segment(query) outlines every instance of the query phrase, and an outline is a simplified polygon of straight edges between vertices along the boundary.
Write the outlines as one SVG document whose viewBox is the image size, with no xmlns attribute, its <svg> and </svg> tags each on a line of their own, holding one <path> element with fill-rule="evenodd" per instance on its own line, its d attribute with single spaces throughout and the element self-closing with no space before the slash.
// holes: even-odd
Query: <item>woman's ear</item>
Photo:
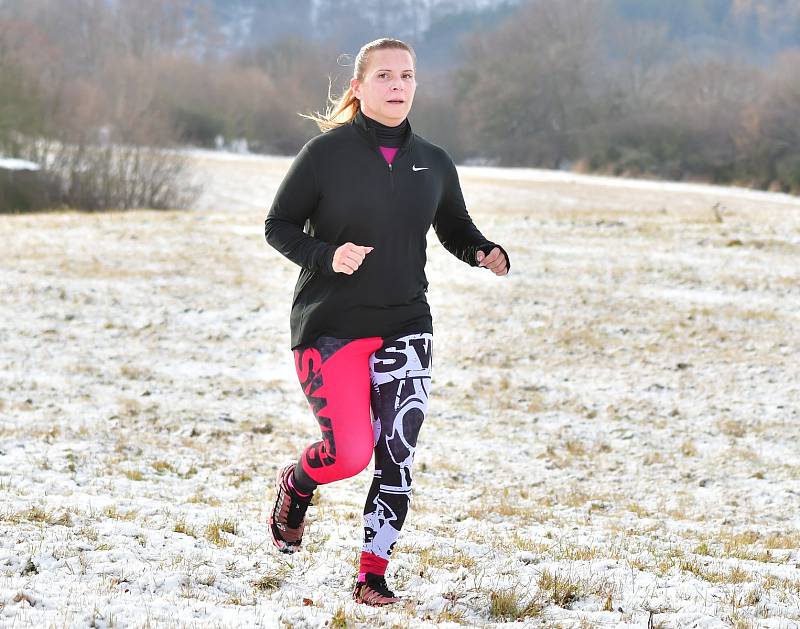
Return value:
<svg viewBox="0 0 800 629">
<path fill-rule="evenodd" d="M 356 98 L 361 99 L 360 88 L 360 82 L 355 78 L 350 79 L 350 86 L 353 93 Z"/>
</svg>

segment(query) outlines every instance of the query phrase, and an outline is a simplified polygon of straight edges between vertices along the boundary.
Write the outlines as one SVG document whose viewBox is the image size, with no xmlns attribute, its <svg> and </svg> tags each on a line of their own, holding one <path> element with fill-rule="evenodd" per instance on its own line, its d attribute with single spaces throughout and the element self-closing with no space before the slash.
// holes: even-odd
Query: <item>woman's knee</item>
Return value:
<svg viewBox="0 0 800 629">
<path fill-rule="evenodd" d="M 341 451 L 337 449 L 336 461 L 335 465 L 337 474 L 341 479 L 347 478 L 358 474 L 369 466 L 372 456 L 373 449 L 371 439 L 368 441 L 362 441 L 358 443 L 351 443 Z"/>
</svg>

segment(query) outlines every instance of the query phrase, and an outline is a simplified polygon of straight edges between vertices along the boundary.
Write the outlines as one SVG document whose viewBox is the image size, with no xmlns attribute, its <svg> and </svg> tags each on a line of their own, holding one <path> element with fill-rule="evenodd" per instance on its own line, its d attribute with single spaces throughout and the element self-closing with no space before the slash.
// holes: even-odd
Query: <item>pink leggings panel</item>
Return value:
<svg viewBox="0 0 800 629">
<path fill-rule="evenodd" d="M 374 438 L 370 412 L 370 355 L 382 347 L 383 339 L 377 336 L 350 341 L 339 347 L 319 347 L 300 348 L 294 351 L 296 371 L 302 387 L 322 431 L 322 440 L 312 444 L 303 451 L 301 458 L 303 469 L 312 480 L 321 485 L 356 475 L 369 466 L 374 446 Z"/>
</svg>

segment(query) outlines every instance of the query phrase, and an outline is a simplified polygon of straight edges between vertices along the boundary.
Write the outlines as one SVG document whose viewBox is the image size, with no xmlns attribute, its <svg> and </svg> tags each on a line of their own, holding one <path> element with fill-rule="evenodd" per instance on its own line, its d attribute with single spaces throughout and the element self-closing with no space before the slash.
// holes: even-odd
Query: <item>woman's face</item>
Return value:
<svg viewBox="0 0 800 629">
<path fill-rule="evenodd" d="M 354 94 L 360 101 L 361 109 L 365 115 L 387 126 L 397 126 L 406 118 L 411 108 L 416 87 L 415 72 L 411 55 L 407 50 L 391 48 L 375 50 L 369 53 L 369 59 L 363 80 L 352 79 L 351 84 Z"/>
</svg>

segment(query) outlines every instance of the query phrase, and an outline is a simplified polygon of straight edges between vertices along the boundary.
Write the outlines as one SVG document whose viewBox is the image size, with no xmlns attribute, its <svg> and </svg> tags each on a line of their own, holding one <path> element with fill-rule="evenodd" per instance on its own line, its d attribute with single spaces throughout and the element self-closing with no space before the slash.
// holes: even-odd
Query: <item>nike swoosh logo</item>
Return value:
<svg viewBox="0 0 800 629">
<path fill-rule="evenodd" d="M 417 167 L 414 165 L 412 165 L 412 170 L 415 171 L 415 172 L 429 169 L 429 167 Z"/>
</svg>

